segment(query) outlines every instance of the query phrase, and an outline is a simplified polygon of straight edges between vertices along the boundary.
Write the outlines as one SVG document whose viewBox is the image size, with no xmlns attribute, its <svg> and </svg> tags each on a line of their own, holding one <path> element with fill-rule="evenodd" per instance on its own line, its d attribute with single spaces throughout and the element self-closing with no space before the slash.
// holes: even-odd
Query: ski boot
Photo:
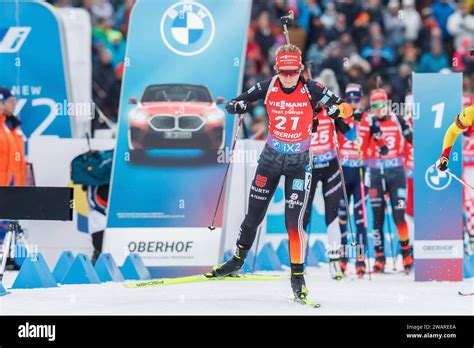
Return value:
<svg viewBox="0 0 474 348">
<path fill-rule="evenodd" d="M 222 264 L 214 266 L 211 271 L 204 275 L 209 278 L 217 277 L 236 276 L 242 267 L 247 256 L 249 250 L 245 250 L 240 248 L 236 248 L 236 250 L 232 258 L 231 258 Z"/>
<path fill-rule="evenodd" d="M 347 251 L 346 250 L 344 245 L 343 247 L 343 252 L 342 250 L 339 264 L 340 262 L 340 268 L 342 273 L 345 274 L 349 260 Z"/>
<path fill-rule="evenodd" d="M 359 279 L 362 279 L 366 272 L 366 267 L 365 258 L 363 255 L 359 255 L 357 258 L 355 265 L 356 267 L 356 273 Z"/>
<path fill-rule="evenodd" d="M 413 256 L 413 249 L 407 242 L 405 243 L 400 243 L 402 244 L 401 248 L 401 252 L 403 260 L 403 264 L 404 268 L 406 274 L 409 274 L 413 266 L 414 261 Z"/>
<path fill-rule="evenodd" d="M 383 273 L 385 268 L 386 260 L 384 255 L 382 251 L 377 251 L 375 255 L 375 263 L 373 267 L 373 273 Z"/>
<path fill-rule="evenodd" d="M 333 251 L 329 253 L 329 267 L 331 278 L 335 280 L 341 280 L 343 277 L 343 273 L 341 269 L 340 263 L 341 259 L 339 252 L 340 251 Z"/>
<path fill-rule="evenodd" d="M 291 264 L 291 285 L 295 299 L 306 299 L 307 296 L 309 292 L 308 291 L 305 284 L 304 273 L 304 265 L 302 264 Z"/>
</svg>

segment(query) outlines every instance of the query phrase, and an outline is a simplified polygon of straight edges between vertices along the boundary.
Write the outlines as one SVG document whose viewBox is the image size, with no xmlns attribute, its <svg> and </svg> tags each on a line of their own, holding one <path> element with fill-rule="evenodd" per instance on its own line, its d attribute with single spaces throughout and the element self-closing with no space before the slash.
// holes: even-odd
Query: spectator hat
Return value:
<svg viewBox="0 0 474 348">
<path fill-rule="evenodd" d="M 12 95 L 9 89 L 5 87 L 0 87 L 0 102 L 3 102 L 9 99 Z"/>
<path fill-rule="evenodd" d="M 392 9 L 393 8 L 397 8 L 401 5 L 399 5 L 399 1 L 397 0 L 390 0 L 388 4 L 388 8 Z"/>
<path fill-rule="evenodd" d="M 375 89 L 374 91 L 373 89 L 370 95 L 370 102 L 371 104 L 377 101 L 384 100 L 388 100 L 388 97 L 386 91 L 382 89 Z"/>
<path fill-rule="evenodd" d="M 362 97 L 363 95 L 363 93 L 361 85 L 353 83 L 351 83 L 346 86 L 345 93 L 346 98 L 349 97 Z"/>
</svg>

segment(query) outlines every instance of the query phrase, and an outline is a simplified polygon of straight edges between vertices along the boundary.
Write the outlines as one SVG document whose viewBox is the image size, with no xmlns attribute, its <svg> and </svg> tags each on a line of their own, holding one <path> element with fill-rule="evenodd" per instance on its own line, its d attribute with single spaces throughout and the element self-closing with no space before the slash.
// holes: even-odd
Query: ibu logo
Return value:
<svg viewBox="0 0 474 348">
<path fill-rule="evenodd" d="M 442 190 L 448 187 L 451 181 L 451 176 L 448 172 L 438 171 L 434 164 L 430 166 L 426 169 L 425 176 L 425 180 L 427 184 L 431 189 L 436 190 Z"/>
<path fill-rule="evenodd" d="M 199 54 L 208 48 L 214 38 L 215 30 L 215 25 L 213 17 L 207 8 L 200 4 L 193 2 L 181 2 L 173 5 L 166 10 L 161 20 L 160 30 L 162 39 L 167 47 L 176 54 L 186 56 L 191 56 Z"/>
<path fill-rule="evenodd" d="M 0 53 L 17 53 L 21 48 L 28 36 L 31 30 L 31 27 L 11 27 L 7 28 L 0 28 Z"/>
<path fill-rule="evenodd" d="M 304 191 L 304 180 L 300 179 L 294 179 L 292 185 L 292 190 L 303 191 Z"/>
</svg>

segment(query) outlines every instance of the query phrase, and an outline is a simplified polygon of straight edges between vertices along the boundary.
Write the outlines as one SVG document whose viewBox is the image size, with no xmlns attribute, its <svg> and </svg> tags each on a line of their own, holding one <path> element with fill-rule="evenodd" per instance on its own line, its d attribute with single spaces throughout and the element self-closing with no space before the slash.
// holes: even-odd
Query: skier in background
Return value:
<svg viewBox="0 0 474 348">
<path fill-rule="evenodd" d="M 392 113 L 389 108 L 387 95 L 384 89 L 376 89 L 371 92 L 370 97 L 371 110 L 378 121 L 386 144 L 388 148 L 388 153 L 382 154 L 373 138 L 370 143 L 368 165 L 370 169 L 370 187 L 369 192 L 374 219 L 373 226 L 375 253 L 375 264 L 372 271 L 378 273 L 384 271 L 386 261 L 384 251 L 384 238 L 383 229 L 386 205 L 385 194 L 389 196 L 392 209 L 392 213 L 398 233 L 405 272 L 409 273 L 413 265 L 412 247 L 409 243 L 408 226 L 405 219 L 406 199 L 406 181 L 405 170 L 403 166 L 403 155 L 406 142 L 413 143 L 413 133 L 411 127 L 405 122 L 403 118 Z"/>
<path fill-rule="evenodd" d="M 313 157 L 313 163 L 312 178 L 308 202 L 305 213 L 304 222 L 305 230 L 308 230 L 313 202 L 318 182 L 322 182 L 322 192 L 324 201 L 325 213 L 325 221 L 327 228 L 329 268 L 331 277 L 336 280 L 342 279 L 342 274 L 339 263 L 340 261 L 341 237 L 338 214 L 339 206 L 339 199 L 342 194 L 341 185 L 341 178 L 337 158 L 335 139 L 334 126 L 341 137 L 355 140 L 355 129 L 351 128 L 343 119 L 337 118 L 334 123 L 327 113 L 326 108 L 322 108 L 321 112 L 317 114 L 318 124 L 317 131 L 313 133 L 311 144 L 311 149 Z"/>
<path fill-rule="evenodd" d="M 291 266 L 291 286 L 296 299 L 305 299 L 308 293 L 304 277 L 304 267 L 306 239 L 303 221 L 303 216 L 308 199 L 312 167 L 312 157 L 310 152 L 311 136 L 314 125 L 314 110 L 319 100 L 328 107 L 330 116 L 334 118 L 341 117 L 351 113 L 350 107 L 325 87 L 312 81 L 306 81 L 301 73 L 304 67 L 301 61 L 301 51 L 296 46 L 289 44 L 278 47 L 276 54 L 276 63 L 274 67 L 277 73 L 273 78 L 258 83 L 228 103 L 225 109 L 232 114 L 241 114 L 246 112 L 251 102 L 264 99 L 269 121 L 269 134 L 264 148 L 260 156 L 253 181 L 251 185 L 248 207 L 245 218 L 240 227 L 240 231 L 234 255 L 227 262 L 213 267 L 207 277 L 221 277 L 234 274 L 240 270 L 255 239 L 257 229 L 264 218 L 269 204 L 278 185 L 281 176 L 285 175 L 285 221 L 288 235 Z"/>
<path fill-rule="evenodd" d="M 389 152 L 384 140 L 379 125 L 378 120 L 363 110 L 363 94 L 362 87 L 358 84 L 347 84 L 345 92 L 345 100 L 350 104 L 354 111 L 352 117 L 345 120 L 356 132 L 356 139 L 350 140 L 338 133 L 338 139 L 340 147 L 341 163 L 343 169 L 348 199 L 349 203 L 352 196 L 354 203 L 353 208 L 355 216 L 356 234 L 356 242 L 359 247 L 356 251 L 356 273 L 360 279 L 366 272 L 365 251 L 368 246 L 367 239 L 365 200 L 365 193 L 364 178 L 365 168 L 367 161 L 369 144 L 372 139 L 383 156 Z M 339 217 L 342 243 L 342 249 L 340 265 L 342 272 L 346 271 L 349 258 L 349 252 L 347 238 L 348 237 L 347 228 L 348 219 L 347 208 L 341 192 L 340 201 Z"/>
<path fill-rule="evenodd" d="M 474 126 L 474 106 L 471 105 L 464 108 L 455 118 L 454 122 L 448 129 L 445 134 L 443 142 L 442 152 L 439 159 L 436 164 L 437 168 L 442 171 L 445 171 L 448 167 L 451 150 L 457 137 L 460 133 L 468 131 L 469 127 Z M 470 233 L 468 233 L 469 243 L 472 251 L 474 248 L 474 236 Z"/>
</svg>

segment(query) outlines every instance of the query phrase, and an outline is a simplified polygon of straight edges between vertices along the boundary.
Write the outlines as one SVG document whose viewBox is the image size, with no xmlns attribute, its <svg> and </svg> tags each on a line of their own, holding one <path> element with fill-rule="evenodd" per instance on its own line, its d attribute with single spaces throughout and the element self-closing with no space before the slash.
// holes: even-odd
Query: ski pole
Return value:
<svg viewBox="0 0 474 348">
<path fill-rule="evenodd" d="M 291 9 L 288 14 L 289 15 L 280 17 L 281 23 L 283 27 L 283 32 L 285 36 L 287 44 L 290 44 L 290 42 L 288 30 L 287 26 L 292 24 L 292 20 L 294 19 L 294 13 Z"/>
<path fill-rule="evenodd" d="M 393 240 L 393 235 L 390 222 L 388 211 L 388 206 L 385 200 L 386 185 L 384 169 L 383 163 L 381 161 L 381 157 L 379 153 L 379 155 L 381 172 L 381 176 L 383 193 L 382 197 L 383 201 L 385 214 L 389 232 L 390 238 L 391 249 L 393 262 L 393 271 L 397 271 L 396 266 L 394 249 Z M 382 228 L 383 230 L 383 225 Z"/>
<path fill-rule="evenodd" d="M 368 244 L 367 227 L 367 220 L 366 203 L 365 188 L 364 181 L 363 177 L 364 175 L 362 167 L 363 163 L 361 145 L 359 138 L 356 133 L 356 141 L 359 160 L 360 168 L 359 166 L 360 185 L 361 195 L 361 199 L 363 215 L 363 224 L 365 229 L 367 246 L 363 246 L 366 248 L 367 256 L 369 281 L 371 281 L 371 271 L 370 256 Z M 360 120 L 358 124 L 360 128 Z M 361 245 L 364 245 L 363 240 Z"/>
<path fill-rule="evenodd" d="M 10 257 L 10 252 L 12 247 L 14 235 L 14 227 L 13 223 L 9 223 L 8 231 L 4 239 L 2 246 L 3 251 L 2 254 L 2 258 L 0 268 L 0 283 L 3 279 L 3 277 L 6 269 L 6 265 L 9 257 Z"/>
<path fill-rule="evenodd" d="M 312 202 L 310 201 L 308 201 L 309 206 L 310 205 L 309 210 L 310 208 L 309 214 L 309 218 L 307 236 L 306 246 L 305 257 L 305 265 L 307 261 L 309 247 L 310 243 L 310 239 L 312 222 Z"/>
<path fill-rule="evenodd" d="M 353 229 L 351 216 L 350 214 L 348 200 L 347 192 L 345 184 L 345 180 L 343 171 L 340 159 L 339 150 L 339 146 L 335 121 L 332 121 L 334 132 L 334 141 L 336 149 L 336 157 L 341 178 L 341 183 L 343 192 L 344 200 L 346 206 L 347 216 L 349 224 L 349 228 L 352 240 L 351 246 L 357 245 L 356 240 Z M 311 70 L 308 66 L 312 65 L 310 60 L 307 64 L 307 71 L 309 79 L 312 80 L 312 75 Z M 307 88 L 305 88 L 310 100 L 311 100 L 310 94 Z"/>
<path fill-rule="evenodd" d="M 260 240 L 261 230 L 261 224 L 258 228 L 258 231 L 257 240 L 255 252 L 252 268 L 252 273 L 256 272 L 255 271 L 256 264 L 258 253 L 259 244 Z"/>
<path fill-rule="evenodd" d="M 239 135 L 240 129 L 242 125 L 243 119 L 243 114 L 239 114 L 239 120 L 236 132 L 233 141 L 231 148 L 229 160 L 229 162 L 226 169 L 221 187 L 216 206 L 211 224 L 211 225 L 207 227 L 212 231 L 215 230 L 215 226 L 214 226 L 218 210 L 222 196 L 225 185 L 226 180 L 229 170 L 237 140 Z"/>
<path fill-rule="evenodd" d="M 470 189 L 474 190 L 474 187 L 467 183 L 467 182 L 460 178 L 448 169 L 445 170 L 450 174 L 450 175 L 464 186 Z"/>
</svg>

